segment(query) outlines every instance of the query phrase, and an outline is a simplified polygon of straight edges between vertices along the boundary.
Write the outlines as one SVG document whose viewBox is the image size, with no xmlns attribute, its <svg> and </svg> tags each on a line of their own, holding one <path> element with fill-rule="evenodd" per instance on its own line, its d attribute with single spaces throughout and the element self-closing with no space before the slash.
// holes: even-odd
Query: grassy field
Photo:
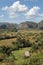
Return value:
<svg viewBox="0 0 43 65">
<path fill-rule="evenodd" d="M 32 48 L 25 48 L 23 49 L 18 51 L 14 51 L 13 54 L 16 58 L 18 60 L 15 60 L 15 65 L 22 65 L 24 63 L 29 62 L 30 58 L 34 58 L 35 57 L 39 58 L 43 60 L 43 51 L 41 52 L 36 53 L 32 53 L 30 57 L 28 58 L 24 58 L 24 55 L 25 51 L 28 51 Z"/>
<path fill-rule="evenodd" d="M 26 58 L 24 58 L 24 55 L 25 51 L 30 51 L 31 48 L 24 48 L 16 51 L 12 51 L 13 57 L 17 58 L 15 59 L 17 60 L 14 60 L 15 65 L 23 65 L 25 62 L 25 64 L 29 62 L 30 58 L 39 58 L 41 60 L 42 64 L 43 65 L 43 49 L 41 52 L 33 53 L 32 53 L 30 57 Z M 6 65 L 6 63 L 4 62 L 2 63 L 0 63 L 0 65 Z M 12 59 L 11 55 L 9 58 Z M 9 65 L 9 64 L 8 63 L 8 65 Z"/>
<path fill-rule="evenodd" d="M 23 65 L 21 64 L 25 62 L 24 55 L 25 51 L 29 51 L 31 49 L 29 48 L 23 48 L 23 49 L 18 51 L 14 51 L 12 52 L 15 57 L 17 60 L 15 60 L 15 65 Z"/>
<path fill-rule="evenodd" d="M 0 40 L 0 46 L 9 46 L 13 47 L 12 42 L 17 40 L 15 39 L 17 38 L 12 38 L 14 39 L 10 39 Z"/>
</svg>

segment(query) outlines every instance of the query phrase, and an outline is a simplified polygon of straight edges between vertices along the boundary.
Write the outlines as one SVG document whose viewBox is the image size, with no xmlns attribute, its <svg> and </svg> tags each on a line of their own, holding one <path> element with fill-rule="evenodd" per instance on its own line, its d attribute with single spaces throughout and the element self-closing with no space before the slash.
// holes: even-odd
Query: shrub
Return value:
<svg viewBox="0 0 43 65">
<path fill-rule="evenodd" d="M 40 60 L 40 58 L 36 56 L 37 57 L 34 57 L 30 58 L 29 65 L 43 65 L 43 62 L 41 58 Z"/>
<path fill-rule="evenodd" d="M 31 50 L 31 51 L 36 52 L 37 52 L 38 48 L 38 44 L 37 43 L 33 43 Z"/>
<path fill-rule="evenodd" d="M 7 54 L 9 56 L 11 53 L 11 49 L 8 47 L 3 46 L 0 48 L 0 52 Z"/>
<path fill-rule="evenodd" d="M 0 54 L 0 62 L 1 62 L 6 59 L 7 56 L 5 55 L 7 54 L 1 53 Z"/>
</svg>

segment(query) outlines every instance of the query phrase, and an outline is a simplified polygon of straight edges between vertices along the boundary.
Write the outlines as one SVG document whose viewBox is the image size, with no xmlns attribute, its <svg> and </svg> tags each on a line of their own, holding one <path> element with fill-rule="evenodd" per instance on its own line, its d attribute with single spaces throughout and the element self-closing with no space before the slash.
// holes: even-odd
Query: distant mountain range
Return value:
<svg viewBox="0 0 43 65">
<path fill-rule="evenodd" d="M 19 24 L 9 23 L 0 23 L 0 29 L 16 29 L 14 28 L 19 29 L 39 29 L 43 30 L 43 20 L 41 21 L 38 23 L 37 23 L 30 21 L 23 22 Z"/>
</svg>

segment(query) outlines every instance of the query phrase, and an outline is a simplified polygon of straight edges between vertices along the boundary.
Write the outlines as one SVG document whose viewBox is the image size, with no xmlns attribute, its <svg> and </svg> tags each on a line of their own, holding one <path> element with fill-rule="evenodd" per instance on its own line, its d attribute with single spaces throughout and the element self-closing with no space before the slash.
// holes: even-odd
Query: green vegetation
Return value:
<svg viewBox="0 0 43 65">
<path fill-rule="evenodd" d="M 43 65 L 43 31 L 41 30 L 20 30 L 16 32 L 15 31 L 1 30 L 0 31 L 0 65 Z M 25 57 L 25 51 L 27 51 L 31 54 L 30 55 L 29 57 Z"/>
</svg>

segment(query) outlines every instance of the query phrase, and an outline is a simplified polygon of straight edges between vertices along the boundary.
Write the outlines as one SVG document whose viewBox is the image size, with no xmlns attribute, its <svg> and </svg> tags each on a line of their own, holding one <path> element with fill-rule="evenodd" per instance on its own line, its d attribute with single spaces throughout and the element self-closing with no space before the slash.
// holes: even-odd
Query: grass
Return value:
<svg viewBox="0 0 43 65">
<path fill-rule="evenodd" d="M 24 55 L 25 51 L 29 51 L 31 49 L 29 48 L 25 48 L 15 51 L 12 52 L 13 56 L 18 60 L 15 60 L 15 65 L 21 65 L 27 60 L 24 59 Z"/>
<path fill-rule="evenodd" d="M 22 48 L 24 49 L 17 50 L 12 52 L 15 57 L 16 57 L 18 58 L 16 59 L 21 58 L 24 56 L 25 51 L 29 51 L 31 49 L 29 48 Z"/>
<path fill-rule="evenodd" d="M 30 58 L 35 58 L 33 57 L 38 58 L 43 60 L 43 51 L 35 53 L 32 53 L 30 57 L 28 58 L 24 58 L 24 55 L 25 51 L 30 51 L 31 48 L 25 48 L 15 51 L 12 52 L 13 56 L 16 58 L 15 63 L 15 65 L 21 65 L 26 62 L 30 60 Z"/>
<path fill-rule="evenodd" d="M 12 42 L 17 40 L 15 39 L 17 38 L 14 38 L 12 39 L 0 40 L 0 46 L 6 46 L 13 47 Z"/>
</svg>

